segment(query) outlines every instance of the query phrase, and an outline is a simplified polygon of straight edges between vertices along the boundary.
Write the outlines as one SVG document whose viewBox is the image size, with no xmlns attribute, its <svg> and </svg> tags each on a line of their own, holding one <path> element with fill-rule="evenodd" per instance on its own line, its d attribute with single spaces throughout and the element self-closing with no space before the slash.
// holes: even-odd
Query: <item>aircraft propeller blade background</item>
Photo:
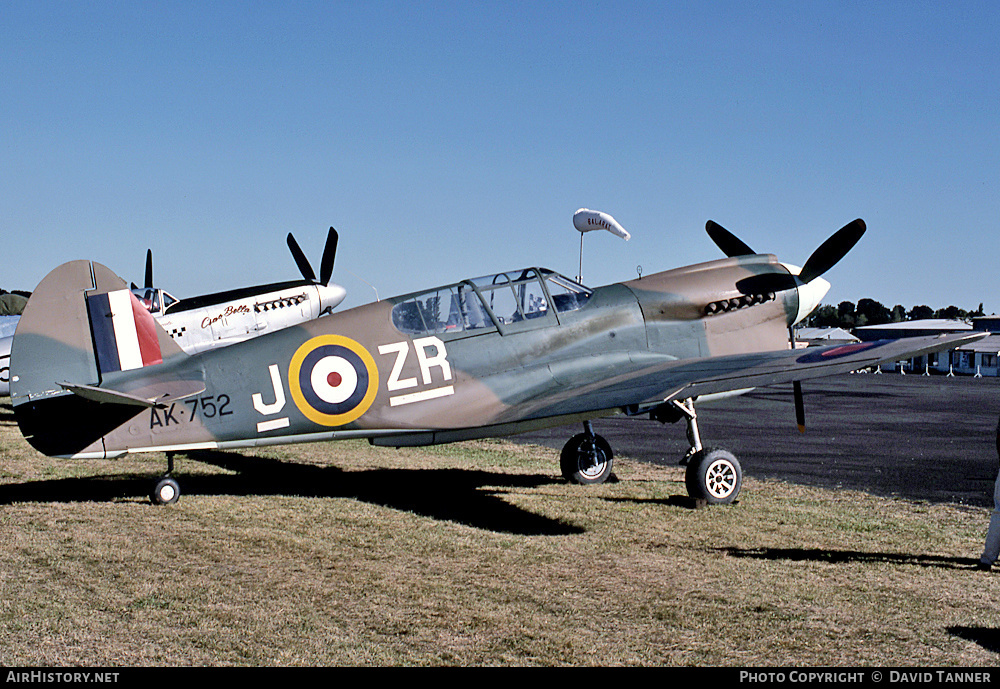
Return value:
<svg viewBox="0 0 1000 689">
<path fill-rule="evenodd" d="M 307 281 L 316 282 L 316 276 L 305 255 L 291 233 L 288 233 L 286 240 L 287 244 L 302 275 Z"/>
<path fill-rule="evenodd" d="M 712 220 L 708 220 L 706 224 L 706 230 L 711 238 L 715 243 L 728 257 L 732 257 L 746 255 L 754 255 L 756 252 L 730 232 L 720 225 Z"/>
<path fill-rule="evenodd" d="M 151 249 L 147 249 L 146 263 L 145 268 L 145 281 L 144 288 L 149 289 L 153 288 L 153 278 L 152 255 Z"/>
<path fill-rule="evenodd" d="M 320 266 L 320 283 L 328 285 L 332 277 L 339 235 L 334 228 L 330 227 Z M 300 272 L 307 281 L 317 282 L 316 275 L 304 253 L 291 233 L 288 233 L 286 241 Z"/>
<path fill-rule="evenodd" d="M 328 233 L 327 240 L 321 260 L 320 273 L 320 281 L 325 285 L 329 285 L 330 281 L 332 277 L 338 241 L 338 232 L 331 226 Z"/>
<path fill-rule="evenodd" d="M 807 283 L 818 277 L 834 266 L 838 262 L 853 248 L 866 231 L 866 226 L 863 220 L 859 218 L 844 226 L 822 244 L 807 260 L 800 273 L 799 277 L 803 282 Z"/>
</svg>

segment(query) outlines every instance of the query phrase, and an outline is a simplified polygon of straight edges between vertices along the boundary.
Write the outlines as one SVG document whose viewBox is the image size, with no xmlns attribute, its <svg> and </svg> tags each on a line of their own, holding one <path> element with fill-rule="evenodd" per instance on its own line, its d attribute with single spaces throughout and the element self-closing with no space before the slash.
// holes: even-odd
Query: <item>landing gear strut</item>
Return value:
<svg viewBox="0 0 1000 689">
<path fill-rule="evenodd" d="M 687 420 L 687 435 L 691 447 L 680 462 L 687 467 L 685 481 L 689 496 L 696 500 L 704 500 L 709 504 L 730 504 L 736 500 L 742 485 L 742 470 L 739 462 L 733 454 L 723 449 L 703 447 L 701 440 L 693 398 L 682 401 L 676 400 L 671 402 Z"/>
<path fill-rule="evenodd" d="M 157 482 L 150 495 L 150 499 L 153 504 L 163 505 L 176 503 L 180 496 L 180 488 L 178 483 L 171 475 L 174 469 L 174 458 L 173 453 L 167 453 L 168 465 L 168 470 Z"/>
<path fill-rule="evenodd" d="M 570 482 L 580 484 L 597 484 L 605 482 L 612 473 L 613 455 L 610 445 L 604 438 L 594 433 L 590 420 L 584 423 L 585 432 L 574 436 L 568 441 L 561 452 L 560 461 L 562 474 Z"/>
</svg>

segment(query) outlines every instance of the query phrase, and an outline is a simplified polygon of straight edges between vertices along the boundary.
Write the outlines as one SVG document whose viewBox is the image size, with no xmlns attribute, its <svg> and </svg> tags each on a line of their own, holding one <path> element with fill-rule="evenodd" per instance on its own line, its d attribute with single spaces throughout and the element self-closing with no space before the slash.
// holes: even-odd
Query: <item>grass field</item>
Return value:
<svg viewBox="0 0 1000 689">
<path fill-rule="evenodd" d="M 0 653 L 2 665 L 448 665 L 979 666 L 996 664 L 1000 650 L 1000 575 L 975 571 L 988 516 L 982 508 L 881 499 L 864 494 L 746 480 L 739 505 L 696 509 L 685 496 L 682 470 L 616 459 L 617 481 L 596 487 L 571 486 L 559 478 L 556 451 L 495 441 L 422 449 L 384 450 L 359 442 L 294 446 L 251 453 L 210 453 L 197 462 L 180 458 L 177 472 L 184 494 L 176 506 L 152 507 L 145 496 L 165 464 L 163 456 L 84 462 L 42 458 L 21 439 L 8 401 L 0 402 Z"/>
</svg>

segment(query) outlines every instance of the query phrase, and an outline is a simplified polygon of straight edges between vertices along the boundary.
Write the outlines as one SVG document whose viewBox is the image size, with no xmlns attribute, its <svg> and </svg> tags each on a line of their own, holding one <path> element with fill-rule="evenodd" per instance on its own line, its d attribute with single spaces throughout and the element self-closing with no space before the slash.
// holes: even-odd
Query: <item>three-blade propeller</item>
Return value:
<svg viewBox="0 0 1000 689">
<path fill-rule="evenodd" d="M 320 277 L 318 281 L 324 285 L 329 285 L 333 272 L 339 236 L 335 228 L 330 227 L 320 265 Z M 317 282 L 317 278 L 308 260 L 291 233 L 289 233 L 286 239 L 288 246 L 299 269 L 305 279 L 313 283 Z M 154 288 L 153 277 L 152 250 L 148 248 L 146 258 L 144 284 L 145 290 Z M 132 282 L 132 288 L 137 289 L 136 285 Z"/>
<path fill-rule="evenodd" d="M 737 282 L 735 287 L 745 294 L 763 294 L 791 289 L 803 284 L 808 284 L 826 272 L 842 259 L 856 244 L 867 230 L 863 220 L 859 218 L 844 226 L 824 242 L 810 255 L 797 276 L 784 273 L 767 273 L 746 278 Z M 706 224 L 706 231 L 717 246 L 729 257 L 753 255 L 757 253 L 741 240 L 716 222 L 709 220 Z M 805 417 L 802 387 L 800 381 L 793 381 L 793 387 L 796 421 L 800 432 L 805 432 Z M 789 331 L 791 348 L 795 348 L 794 334 L 790 327 Z"/>
<path fill-rule="evenodd" d="M 750 277 L 738 282 L 735 286 L 745 294 L 763 294 L 791 289 L 801 284 L 808 284 L 826 272 L 842 259 L 862 237 L 866 230 L 866 226 L 863 220 L 859 218 L 841 228 L 816 249 L 805 262 L 798 276 L 781 273 L 769 273 Z M 757 253 L 741 240 L 717 223 L 710 220 L 706 223 L 706 231 L 719 248 L 729 257 L 752 255 Z"/>
<path fill-rule="evenodd" d="M 320 276 L 318 282 L 328 286 L 332 277 L 338 240 L 338 232 L 330 226 L 320 265 Z M 286 238 L 288 246 L 301 273 L 306 280 L 312 282 L 317 282 L 316 274 L 310 265 L 308 260 L 291 233 Z"/>
</svg>

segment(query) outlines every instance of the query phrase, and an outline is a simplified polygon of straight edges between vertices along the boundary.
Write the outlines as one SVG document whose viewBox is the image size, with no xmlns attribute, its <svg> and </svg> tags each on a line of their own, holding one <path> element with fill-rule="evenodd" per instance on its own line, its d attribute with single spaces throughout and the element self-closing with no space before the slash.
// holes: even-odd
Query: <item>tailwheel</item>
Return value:
<svg viewBox="0 0 1000 689">
<path fill-rule="evenodd" d="M 150 494 L 150 499 L 153 504 L 162 505 L 175 503 L 179 500 L 180 494 L 180 489 L 179 484 L 171 475 L 174 470 L 174 453 L 168 452 L 166 455 L 168 463 L 167 471 L 157 482 L 154 488 Z"/>
<path fill-rule="evenodd" d="M 732 504 L 740 492 L 742 481 L 742 470 L 739 462 L 733 454 L 723 449 L 702 449 L 691 457 L 686 470 L 686 484 L 689 496 L 697 500 L 704 500 L 709 504 Z"/>
<path fill-rule="evenodd" d="M 170 504 L 177 502 L 180 496 L 180 490 L 178 482 L 170 476 L 163 476 L 156 484 L 150 496 L 151 502 L 161 505 Z"/>
<path fill-rule="evenodd" d="M 560 456 L 561 472 L 569 482 L 586 485 L 603 483 L 612 475 L 613 455 L 610 445 L 604 438 L 595 434 L 588 427 L 588 431 L 574 436 L 565 445 Z"/>
</svg>

